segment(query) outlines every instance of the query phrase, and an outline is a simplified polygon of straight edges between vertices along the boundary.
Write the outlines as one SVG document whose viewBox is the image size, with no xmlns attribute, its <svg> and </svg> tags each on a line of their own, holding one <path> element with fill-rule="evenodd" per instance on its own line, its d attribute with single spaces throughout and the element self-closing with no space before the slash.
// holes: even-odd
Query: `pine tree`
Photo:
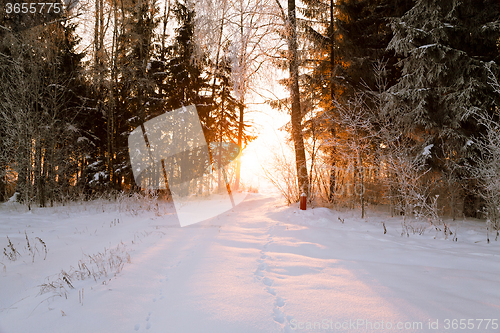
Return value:
<svg viewBox="0 0 500 333">
<path fill-rule="evenodd" d="M 81 94 L 84 89 L 83 82 L 79 77 L 83 55 L 74 50 L 79 41 L 74 32 L 76 26 L 61 20 L 44 27 L 40 26 L 20 32 L 15 32 L 5 28 L 5 43 L 1 45 L 3 57 L 0 61 L 2 87 L 0 95 L 0 113 L 2 130 L 5 134 L 0 161 L 1 169 L 9 168 L 17 173 L 16 191 L 21 194 L 18 198 L 29 205 L 36 201 L 40 206 L 45 206 L 48 201 L 58 200 L 69 195 L 69 188 L 76 178 L 80 151 L 78 147 L 80 128 L 78 115 L 81 109 L 82 101 Z"/>
<path fill-rule="evenodd" d="M 304 37 L 307 41 L 308 67 L 310 71 L 305 77 L 305 93 L 315 94 L 318 98 L 318 106 L 324 110 L 330 110 L 334 107 L 332 100 L 346 101 L 360 92 L 369 90 L 378 91 L 373 67 L 379 60 L 383 60 L 387 64 L 386 71 L 390 72 L 388 77 L 389 85 L 394 84 L 400 72 L 393 66 L 397 60 L 394 52 L 386 49 L 392 37 L 392 31 L 388 24 L 389 18 L 402 16 L 410 7 L 411 1 L 407 0 L 392 1 L 386 0 L 343 0 L 338 2 L 321 0 L 305 0 L 306 7 L 301 10 L 305 17 L 303 21 L 304 31 Z"/>
<path fill-rule="evenodd" d="M 109 92 L 109 115 L 106 119 L 107 127 L 107 138 L 108 148 L 107 163 L 110 167 L 107 176 L 113 188 L 121 188 L 121 183 L 128 184 L 133 184 L 133 177 L 130 164 L 128 148 L 128 136 L 129 132 L 159 114 L 154 100 L 155 81 L 149 73 L 154 57 L 154 46 L 155 35 L 154 31 L 158 24 L 157 16 L 158 12 L 157 2 L 153 0 L 134 0 L 127 4 L 121 18 L 123 31 L 119 34 L 117 43 L 116 68 L 117 83 L 109 85 L 114 88 Z"/>
<path fill-rule="evenodd" d="M 49 109 L 58 110 L 57 121 L 47 120 L 54 122 L 49 131 L 45 135 L 48 139 L 58 133 L 59 137 L 46 141 L 46 147 L 40 147 L 41 151 L 45 150 L 44 164 L 40 166 L 40 171 L 47 170 L 53 171 L 41 175 L 39 183 L 39 199 L 40 205 L 44 206 L 46 200 L 55 201 L 70 195 L 69 188 L 80 181 L 82 161 L 88 153 L 84 126 L 86 116 L 82 113 L 86 105 L 85 99 L 88 86 L 82 75 L 84 53 L 79 53 L 75 50 L 82 39 L 75 34 L 77 26 L 69 21 L 62 21 L 55 24 L 54 31 L 46 31 L 54 37 L 51 47 L 55 53 L 53 62 L 47 63 L 46 71 L 52 73 L 55 82 L 48 85 L 45 102 Z M 59 131 L 61 123 L 64 124 L 63 131 Z M 55 114 L 54 110 L 51 114 Z"/>
<path fill-rule="evenodd" d="M 500 102 L 499 98 L 488 83 L 488 67 L 498 76 L 500 72 L 500 55 L 498 43 L 500 36 L 500 27 L 497 22 L 500 15 L 500 3 L 494 0 L 468 1 L 449 1 L 419 0 L 403 17 L 393 20 L 391 25 L 395 35 L 389 45 L 389 49 L 394 50 L 401 59 L 399 64 L 402 68 L 402 74 L 396 85 L 389 89 L 390 97 L 385 106 L 387 113 L 403 119 L 406 132 L 420 145 L 433 145 L 431 165 L 438 172 L 449 173 L 457 168 L 450 168 L 450 161 L 457 165 L 463 165 L 465 160 L 474 161 L 475 148 L 466 144 L 482 131 L 472 115 L 477 114 L 494 114 Z M 477 210 L 477 205 L 472 211 Z"/>
<path fill-rule="evenodd" d="M 398 61 L 392 50 L 386 50 L 393 34 L 389 25 L 390 19 L 400 17 L 410 8 L 414 1 L 408 0 L 343 0 L 338 3 L 338 19 L 336 23 L 338 51 L 340 65 L 338 74 L 341 78 L 340 83 L 347 91 L 347 98 L 359 92 L 369 90 L 378 91 L 373 65 L 380 60 L 384 60 L 388 74 L 387 78 L 389 87 L 394 84 L 400 73 L 393 65 Z"/>
<path fill-rule="evenodd" d="M 413 124 L 412 128 L 423 130 L 435 137 L 443 136 L 449 138 L 456 138 L 463 144 L 468 136 L 477 130 L 469 116 L 472 112 L 480 110 L 491 114 L 498 102 L 488 81 L 488 65 L 496 73 L 500 72 L 500 56 L 498 42 L 500 31 L 498 20 L 500 13 L 500 3 L 494 0 L 470 1 L 435 1 L 428 0 L 419 2 L 401 18 L 393 20 L 392 25 L 394 36 L 388 47 L 393 50 L 401 57 L 402 75 L 397 84 L 389 90 L 394 98 L 386 107 L 395 111 L 403 104 L 408 112 L 404 115 L 407 122 Z"/>
<path fill-rule="evenodd" d="M 335 122 L 333 121 L 334 101 L 339 86 L 336 82 L 336 73 L 337 67 L 336 52 L 337 46 L 335 25 L 336 9 L 333 0 L 328 1 L 314 0 L 307 0 L 303 3 L 307 6 L 299 11 L 305 16 L 302 22 L 304 29 L 303 37 L 306 41 L 307 47 L 305 51 L 308 57 L 304 67 L 310 69 L 302 77 L 303 113 L 309 113 L 319 109 L 323 111 L 319 114 L 312 114 L 309 121 L 304 124 L 306 137 L 312 137 L 314 141 L 317 137 L 322 137 L 325 142 L 328 138 L 325 133 L 335 136 Z M 325 144 L 323 149 L 331 155 L 328 191 L 329 200 L 332 202 L 336 184 L 336 148 L 331 144 Z M 311 178 L 313 169 L 311 165 Z"/>
<path fill-rule="evenodd" d="M 223 57 L 220 61 L 218 70 L 216 74 L 216 84 L 212 86 L 214 87 L 213 104 L 213 109 L 210 116 L 213 117 L 213 132 L 214 141 L 219 142 L 228 142 L 237 143 L 238 139 L 238 124 L 237 109 L 239 105 L 237 100 L 233 95 L 232 89 L 233 85 L 231 81 L 231 71 L 230 62 L 227 57 Z"/>
<path fill-rule="evenodd" d="M 303 96 L 309 103 L 311 110 L 317 110 L 313 120 L 307 123 L 314 126 L 314 132 L 322 137 L 324 150 L 330 157 L 329 201 L 333 200 L 337 181 L 336 176 L 339 167 L 347 163 L 340 158 L 334 143 L 346 135 L 343 127 L 338 106 L 348 108 L 348 103 L 359 103 L 359 94 L 365 91 L 367 97 L 377 93 L 378 89 L 374 67 L 381 60 L 387 65 L 385 69 L 389 85 L 394 84 L 400 72 L 394 65 L 397 61 L 393 51 L 387 51 L 386 48 L 392 36 L 392 32 L 388 24 L 388 18 L 401 16 L 410 7 L 411 1 L 405 0 L 394 1 L 384 0 L 344 0 L 335 2 L 331 0 L 304 0 L 306 7 L 301 10 L 304 16 L 304 37 L 307 42 L 308 66 L 309 70 L 303 77 Z M 370 103 L 370 98 L 366 98 L 362 103 Z M 313 133 L 310 125 L 306 133 Z"/>
<path fill-rule="evenodd" d="M 209 85 L 207 80 L 204 76 L 204 68 L 206 65 L 206 58 L 203 54 L 197 55 L 196 42 L 194 34 L 196 12 L 188 2 L 176 1 L 172 11 L 179 25 L 175 30 L 176 34 L 172 45 L 167 49 L 168 55 L 168 59 L 165 70 L 166 76 L 161 87 L 167 93 L 165 107 L 169 110 L 173 110 L 183 106 L 194 104 L 197 108 L 199 116 L 201 121 L 208 141 L 210 141 L 210 132 L 212 125 L 210 118 L 210 112 L 212 108 L 211 99 L 209 93 Z"/>
</svg>

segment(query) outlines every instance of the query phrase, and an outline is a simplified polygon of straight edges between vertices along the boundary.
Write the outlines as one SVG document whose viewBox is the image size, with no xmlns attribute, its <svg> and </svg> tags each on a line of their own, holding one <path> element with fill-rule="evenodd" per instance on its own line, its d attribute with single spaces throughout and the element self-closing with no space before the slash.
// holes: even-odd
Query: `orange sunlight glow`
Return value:
<svg viewBox="0 0 500 333">
<path fill-rule="evenodd" d="M 263 106 L 259 112 L 252 113 L 252 120 L 258 133 L 258 137 L 247 146 L 243 151 L 241 158 L 241 179 L 243 184 L 248 188 L 252 187 L 263 193 L 276 191 L 273 186 L 267 179 L 263 168 L 269 171 L 273 168 L 275 150 L 279 149 L 280 145 L 285 146 L 287 145 L 285 138 L 286 134 L 278 129 L 288 121 L 289 116 L 271 109 L 267 106 Z"/>
</svg>

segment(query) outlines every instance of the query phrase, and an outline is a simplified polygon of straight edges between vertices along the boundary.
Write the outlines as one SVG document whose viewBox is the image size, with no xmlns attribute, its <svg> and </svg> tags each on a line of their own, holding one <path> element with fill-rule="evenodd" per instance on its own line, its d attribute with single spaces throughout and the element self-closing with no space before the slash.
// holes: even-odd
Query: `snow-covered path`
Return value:
<svg viewBox="0 0 500 333">
<path fill-rule="evenodd" d="M 473 228 L 464 230 L 464 242 L 441 239 L 438 233 L 401 237 L 401 227 L 394 221 L 386 220 L 388 232 L 384 236 L 382 226 L 375 222 L 370 223 L 322 208 L 303 211 L 283 206 L 274 198 L 253 194 L 232 211 L 201 223 L 181 228 L 174 215 L 145 218 L 123 218 L 120 225 L 93 234 L 103 234 L 110 248 L 122 242 L 131 258 L 117 275 L 100 279 L 74 280 L 65 297 L 48 298 L 49 294 L 37 295 L 44 277 L 75 265 L 82 256 L 68 255 L 68 264 L 61 258 L 51 261 L 58 251 L 56 239 L 48 238 L 51 231 L 44 231 L 42 238 L 50 249 L 46 261 L 4 263 L 6 267 L 0 279 L 0 306 L 0 332 L 292 332 L 379 332 L 383 331 L 430 332 L 452 331 L 452 319 L 464 319 L 471 332 L 498 332 L 493 323 L 480 322 L 475 319 L 500 319 L 500 246 L 479 241 L 483 236 Z M 85 241 L 99 249 L 103 242 L 92 241 L 91 236 L 72 239 L 78 252 Z M 38 272 L 31 278 L 30 269 Z M 87 224 L 103 223 L 87 220 Z M 104 216 L 96 214 L 94 221 Z M 76 221 L 79 230 L 84 227 Z"/>
</svg>

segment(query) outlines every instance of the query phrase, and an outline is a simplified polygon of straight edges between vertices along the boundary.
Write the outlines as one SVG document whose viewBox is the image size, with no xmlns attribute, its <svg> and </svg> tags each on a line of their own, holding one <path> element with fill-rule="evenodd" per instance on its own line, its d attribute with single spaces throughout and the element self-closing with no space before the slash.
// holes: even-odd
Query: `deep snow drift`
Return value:
<svg viewBox="0 0 500 333">
<path fill-rule="evenodd" d="M 500 318 L 500 240 L 487 244 L 485 222 L 471 220 L 447 222 L 454 235 L 445 235 L 443 226 L 413 223 L 407 229 L 409 235 L 402 236 L 402 217 L 392 218 L 385 213 L 370 211 L 366 219 L 361 220 L 357 211 L 336 212 L 322 207 L 300 211 L 296 206 L 288 207 L 274 197 L 251 194 L 240 205 L 225 214 L 181 229 L 172 204 L 151 205 L 144 210 L 130 202 L 113 203 L 95 202 L 26 212 L 24 208 L 13 203 L 0 204 L 0 250 L 5 251 L 0 260 L 0 332 L 231 332 L 439 332 L 452 331 L 497 332 Z"/>
</svg>

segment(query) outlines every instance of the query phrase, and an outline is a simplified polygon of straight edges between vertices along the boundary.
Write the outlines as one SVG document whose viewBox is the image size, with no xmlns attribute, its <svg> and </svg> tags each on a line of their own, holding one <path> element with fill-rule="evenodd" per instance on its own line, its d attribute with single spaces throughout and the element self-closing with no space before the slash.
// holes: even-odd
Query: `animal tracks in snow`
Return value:
<svg viewBox="0 0 500 333">
<path fill-rule="evenodd" d="M 275 304 L 278 307 L 282 307 L 286 304 L 285 303 L 284 299 L 278 296 L 276 299 Z"/>
<path fill-rule="evenodd" d="M 287 316 L 283 310 L 283 308 L 286 304 L 285 299 L 278 295 L 276 289 L 272 287 L 274 283 L 274 280 L 268 276 L 266 276 L 270 271 L 269 265 L 266 261 L 272 258 L 265 253 L 268 251 L 269 245 L 273 243 L 273 238 L 271 233 L 274 229 L 273 225 L 269 230 L 268 242 L 262 247 L 260 259 L 257 260 L 258 264 L 257 270 L 254 272 L 256 279 L 263 283 L 267 292 L 275 298 L 271 315 L 274 321 L 281 326 L 284 332 L 288 332 L 290 327 L 287 323 L 294 317 L 290 316 Z"/>
<path fill-rule="evenodd" d="M 273 280 L 266 277 L 264 277 L 263 280 L 263 282 L 265 285 L 271 287 L 274 282 Z"/>
<path fill-rule="evenodd" d="M 268 287 L 266 287 L 267 292 L 274 296 L 276 296 L 276 292 L 275 289 Z"/>
<path fill-rule="evenodd" d="M 152 321 L 151 320 L 153 313 L 153 311 L 149 311 L 148 314 L 145 319 L 145 324 L 144 326 L 139 323 L 137 323 L 134 327 L 135 331 L 140 331 L 141 327 L 145 327 L 146 331 L 150 329 L 152 325 Z M 164 288 L 160 287 L 158 295 L 152 299 L 153 304 L 154 303 L 159 302 L 165 298 L 164 292 Z M 163 277 L 158 280 L 161 284 L 163 286 L 169 281 L 169 277 L 168 274 L 164 273 L 162 275 Z M 181 261 L 178 261 L 177 263 L 168 267 L 167 270 L 177 267 L 181 264 Z"/>
<path fill-rule="evenodd" d="M 273 309 L 274 314 L 273 319 L 277 322 L 281 324 L 284 324 L 285 320 L 285 314 L 279 309 L 285 305 L 285 303 L 284 299 L 278 296 L 277 296 L 274 304 L 275 306 Z"/>
</svg>

